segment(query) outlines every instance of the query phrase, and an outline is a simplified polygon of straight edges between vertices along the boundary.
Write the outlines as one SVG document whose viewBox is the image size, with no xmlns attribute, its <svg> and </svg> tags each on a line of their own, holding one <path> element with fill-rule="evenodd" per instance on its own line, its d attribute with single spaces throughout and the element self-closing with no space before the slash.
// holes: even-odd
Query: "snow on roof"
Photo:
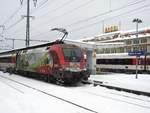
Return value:
<svg viewBox="0 0 150 113">
<path fill-rule="evenodd" d="M 134 30 L 129 30 L 127 31 L 118 31 L 116 32 L 106 33 L 96 36 L 82 39 L 79 41 L 91 42 L 89 41 L 94 42 L 95 42 L 99 41 L 104 43 L 107 42 L 121 40 L 127 39 L 136 38 L 135 33 L 136 35 L 136 31 Z M 139 35 L 138 36 L 140 37 L 138 38 L 150 36 L 150 27 L 146 27 L 144 28 L 140 28 L 139 31 Z"/>
<path fill-rule="evenodd" d="M 130 35 L 132 36 L 120 36 L 120 37 L 108 40 L 100 41 L 100 42 L 105 43 L 108 42 L 106 43 L 110 42 L 121 41 L 131 39 L 135 39 L 137 37 L 134 35 Z M 150 34 L 140 34 L 139 33 L 138 38 L 149 37 L 150 37 Z"/>
<path fill-rule="evenodd" d="M 136 29 L 131 29 L 133 30 L 122 31 L 122 33 L 135 33 L 136 31 Z M 139 28 L 138 31 L 141 31 L 150 30 L 150 27 L 146 27 L 142 28 Z"/>
</svg>

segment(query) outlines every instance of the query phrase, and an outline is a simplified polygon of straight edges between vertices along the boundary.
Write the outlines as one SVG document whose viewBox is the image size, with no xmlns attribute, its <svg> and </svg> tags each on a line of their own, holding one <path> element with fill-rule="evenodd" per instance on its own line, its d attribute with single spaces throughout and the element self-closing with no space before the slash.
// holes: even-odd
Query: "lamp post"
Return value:
<svg viewBox="0 0 150 113">
<path fill-rule="evenodd" d="M 138 39 L 138 24 L 143 22 L 142 21 L 142 20 L 138 18 L 134 18 L 136 19 L 132 19 L 134 20 L 131 22 L 136 23 L 136 39 Z M 137 80 L 138 76 L 138 56 L 136 56 L 136 77 L 135 77 Z"/>
</svg>

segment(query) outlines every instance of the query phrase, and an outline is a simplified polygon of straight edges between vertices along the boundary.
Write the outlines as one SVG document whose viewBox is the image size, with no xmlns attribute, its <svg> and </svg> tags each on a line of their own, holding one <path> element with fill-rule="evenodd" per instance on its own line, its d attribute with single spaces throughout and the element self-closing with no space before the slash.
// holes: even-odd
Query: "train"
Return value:
<svg viewBox="0 0 150 113">
<path fill-rule="evenodd" d="M 96 68 L 97 72 L 113 72 L 130 73 L 136 73 L 136 56 L 129 56 L 128 53 L 112 53 L 110 54 L 97 54 L 96 57 Z M 138 73 L 150 73 L 150 56 L 148 55 L 145 55 L 138 57 L 138 63 L 137 67 Z"/>
<path fill-rule="evenodd" d="M 10 51 L 1 52 L 0 55 L 0 70 L 11 73 L 18 73 L 27 76 L 39 77 L 42 78 L 47 81 L 53 82 L 57 82 L 67 84 L 77 83 L 82 81 L 83 80 L 88 80 L 89 76 L 88 70 L 86 68 L 86 62 L 84 57 L 84 53 L 82 49 L 82 48 L 72 44 L 67 44 L 62 41 L 55 41 L 49 43 L 33 46 L 28 47 L 19 49 L 15 49 Z"/>
</svg>

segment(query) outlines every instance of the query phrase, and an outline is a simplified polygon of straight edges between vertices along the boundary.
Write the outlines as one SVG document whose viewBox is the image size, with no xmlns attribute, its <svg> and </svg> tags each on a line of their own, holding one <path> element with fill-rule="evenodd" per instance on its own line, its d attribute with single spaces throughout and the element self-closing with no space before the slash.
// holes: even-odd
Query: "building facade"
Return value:
<svg viewBox="0 0 150 113">
<path fill-rule="evenodd" d="M 82 41 L 87 42 L 95 42 L 95 44 L 104 44 L 104 42 L 107 46 L 95 49 L 96 51 L 96 64 L 95 69 L 96 67 L 96 73 L 100 73 L 102 71 L 124 72 L 133 72 L 134 74 L 136 67 L 136 56 L 132 56 L 132 57 L 128 55 L 129 52 L 142 51 L 147 54 L 145 54 L 139 58 L 138 59 L 138 69 L 141 73 L 145 72 L 150 73 L 150 29 L 141 29 L 143 30 L 139 30 L 138 37 L 138 39 L 136 36 L 136 32 L 134 31 L 127 31 L 123 32 L 119 31 L 111 33 L 107 33 L 94 37 L 87 39 L 82 40 Z M 119 46 L 115 46 L 115 43 L 123 43 L 123 44 Z M 110 46 L 109 44 L 114 44 L 114 46 Z"/>
<path fill-rule="evenodd" d="M 97 54 L 101 54 L 116 53 L 126 53 L 134 51 L 145 51 L 149 53 L 150 51 L 150 29 L 146 29 L 142 30 L 139 30 L 138 37 L 137 39 L 136 37 L 136 33 L 135 31 L 131 31 L 121 32 L 122 31 L 112 33 L 108 33 L 97 36 L 90 39 L 85 39 L 81 41 L 88 42 L 105 43 L 110 43 L 121 42 L 125 44 L 120 47 L 115 47 L 115 46 L 111 48 L 109 47 L 98 49 L 96 50 Z"/>
</svg>

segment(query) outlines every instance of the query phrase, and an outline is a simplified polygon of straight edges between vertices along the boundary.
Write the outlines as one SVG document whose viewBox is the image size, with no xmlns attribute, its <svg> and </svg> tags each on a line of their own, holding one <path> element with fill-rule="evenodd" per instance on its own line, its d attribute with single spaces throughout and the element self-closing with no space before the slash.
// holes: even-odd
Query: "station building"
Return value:
<svg viewBox="0 0 150 113">
<path fill-rule="evenodd" d="M 143 51 L 150 52 L 150 28 L 146 28 L 144 29 L 140 29 L 138 34 L 138 38 L 136 38 L 136 32 L 134 31 L 119 31 L 110 33 L 106 33 L 101 35 L 89 38 L 86 39 L 86 38 L 81 41 L 85 42 L 89 42 L 102 43 L 113 43 L 120 42 L 124 43 L 123 45 L 118 47 L 112 46 L 112 48 L 108 47 L 109 48 L 105 47 L 107 48 L 96 49 L 96 53 L 99 54 L 103 54 L 107 53 L 105 54 L 112 53 L 126 53 L 134 51 Z"/>
<path fill-rule="evenodd" d="M 149 55 L 150 53 L 150 28 L 142 28 L 144 29 L 139 29 L 138 34 L 138 39 L 136 36 L 136 32 L 135 30 L 125 31 L 118 31 L 106 33 L 102 34 L 98 36 L 87 38 L 85 38 L 81 41 L 86 42 L 93 42 L 98 44 L 103 43 L 112 43 L 110 44 L 117 43 L 123 43 L 122 45 L 118 46 L 109 46 L 109 44 L 107 46 L 100 48 L 95 48 L 96 54 L 114 54 L 127 53 L 135 51 L 143 51 L 149 54 L 146 55 Z"/>
</svg>

